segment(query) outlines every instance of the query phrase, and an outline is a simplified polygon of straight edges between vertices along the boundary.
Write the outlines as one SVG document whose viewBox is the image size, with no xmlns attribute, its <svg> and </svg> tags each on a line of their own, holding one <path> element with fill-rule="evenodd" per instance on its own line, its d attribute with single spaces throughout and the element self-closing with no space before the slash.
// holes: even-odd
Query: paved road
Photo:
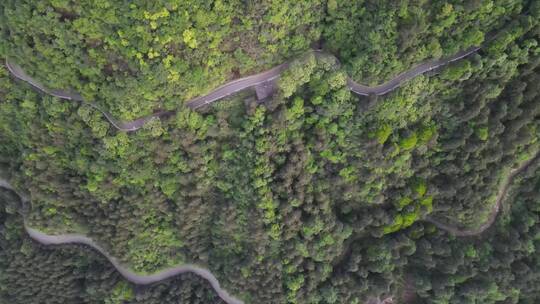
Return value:
<svg viewBox="0 0 540 304">
<path fill-rule="evenodd" d="M 25 229 L 31 238 L 44 245 L 82 244 L 93 248 L 106 257 L 122 276 L 131 282 L 141 285 L 146 285 L 161 281 L 177 275 L 190 272 L 198 275 L 208 281 L 221 299 L 229 304 L 244 304 L 242 301 L 230 295 L 226 290 L 222 289 L 216 277 L 208 270 L 199 266 L 191 264 L 184 264 L 177 266 L 171 267 L 155 273 L 147 275 L 143 274 L 138 274 L 125 267 L 114 257 L 108 254 L 103 248 L 88 237 L 81 234 L 48 235 L 25 224 Z M 0 188 L 6 188 L 18 194 L 9 182 L 0 177 Z M 22 200 L 28 200 L 24 197 L 21 197 Z"/>
<path fill-rule="evenodd" d="M 144 117 L 128 122 L 123 122 L 116 119 L 109 113 L 103 110 L 94 103 L 85 101 L 80 94 L 66 91 L 49 89 L 30 76 L 18 65 L 10 60 L 6 59 L 6 66 L 13 76 L 28 83 L 38 90 L 44 93 L 64 100 L 80 102 L 94 108 L 103 114 L 106 119 L 117 129 L 121 131 L 135 131 L 144 125 L 149 120 L 154 117 L 158 117 L 163 114 L 159 113 Z"/>
<path fill-rule="evenodd" d="M 233 297 L 221 288 L 215 276 L 209 271 L 195 265 L 188 264 L 172 267 L 150 275 L 137 274 L 122 265 L 91 239 L 83 235 L 78 234 L 48 235 L 25 225 L 26 230 L 31 238 L 45 245 L 60 244 L 83 244 L 91 247 L 103 254 L 120 273 L 128 280 L 136 284 L 149 284 L 163 280 L 182 273 L 191 272 L 205 278 L 224 301 L 230 304 L 239 304 L 244 302 Z M 99 110 L 116 129 L 127 132 L 138 130 L 149 120 L 170 114 L 174 114 L 174 111 L 163 111 L 128 122 L 123 122 L 116 119 L 109 113 L 99 108 L 96 104 L 85 101 L 79 93 L 48 89 L 38 81 L 29 76 L 20 66 L 6 58 L 6 65 L 9 71 L 16 77 L 28 83 L 40 91 L 64 100 L 81 102 Z M 385 83 L 377 86 L 371 87 L 359 84 L 349 77 L 347 83 L 350 90 L 359 95 L 385 95 L 398 87 L 407 81 L 424 73 L 465 57 L 479 50 L 481 47 L 473 47 L 446 58 L 429 61 L 416 66 Z M 232 81 L 227 83 L 208 94 L 191 100 L 186 104 L 193 109 L 197 109 L 242 90 L 273 81 L 280 77 L 281 73 L 288 68 L 289 63 L 285 63 L 264 72 Z M 513 173 L 499 194 L 496 206 L 490 218 L 476 234 L 480 233 L 492 224 L 498 212 L 499 207 L 513 177 L 527 166 L 523 166 Z M 426 219 L 434 224 L 457 235 L 461 235 L 461 231 L 452 226 L 443 224 L 431 219 Z M 14 190 L 6 181 L 0 179 L 0 187 L 8 188 Z M 315 52 L 316 55 L 329 55 L 322 52 Z"/>
<path fill-rule="evenodd" d="M 540 158 L 540 152 L 537 152 L 534 156 L 521 164 L 518 168 L 512 169 L 500 187 L 496 198 L 496 202 L 492 209 L 487 221 L 477 228 L 472 229 L 460 228 L 454 225 L 443 223 L 431 217 L 427 217 L 425 220 L 433 224 L 439 228 L 448 232 L 456 236 L 465 237 L 479 235 L 491 226 L 494 222 L 500 210 L 502 204 L 506 197 L 511 184 L 516 176 L 517 175 L 525 170 L 528 166 L 536 161 Z"/>
<path fill-rule="evenodd" d="M 216 277 L 208 270 L 192 264 L 185 264 L 173 267 L 148 275 L 138 274 L 121 265 L 117 259 L 111 256 L 100 246 L 91 239 L 83 235 L 77 234 L 49 235 L 29 227 L 25 225 L 25 229 L 31 238 L 45 245 L 78 244 L 83 244 L 91 247 L 103 254 L 124 278 L 136 284 L 143 285 L 151 284 L 180 274 L 189 272 L 194 273 L 207 280 L 222 300 L 229 304 L 242 304 L 244 302 L 232 296 L 226 291 L 222 289 Z"/>
<path fill-rule="evenodd" d="M 219 296 L 228 304 L 242 304 L 242 301 L 232 296 L 226 291 L 222 289 L 216 277 L 208 270 L 192 264 L 186 264 L 165 269 L 159 272 L 153 274 L 147 275 L 138 274 L 121 265 L 116 258 L 109 255 L 102 247 L 86 236 L 79 234 L 49 235 L 29 227 L 25 223 L 25 229 L 31 238 L 45 245 L 76 244 L 83 244 L 91 247 L 103 254 L 120 273 L 128 280 L 136 284 L 151 284 L 183 273 L 190 272 L 194 273 L 202 277 L 208 281 Z M 531 164 L 540 158 L 540 152 L 537 152 L 533 157 L 522 163 L 519 167 L 512 170 L 499 189 L 495 205 L 487 221 L 478 228 L 474 229 L 461 229 L 452 225 L 442 223 L 432 218 L 424 219 L 439 228 L 461 237 L 477 235 L 482 233 L 493 224 L 501 208 L 500 208 L 507 195 L 508 190 L 515 177 L 526 169 Z M 15 192 L 15 189 L 5 180 L 0 178 L 0 187 L 6 188 Z M 26 197 L 21 199 L 27 200 Z"/>
<path fill-rule="evenodd" d="M 127 132 L 139 130 L 145 123 L 153 118 L 158 118 L 165 115 L 170 115 L 175 113 L 175 111 L 162 111 L 130 121 L 124 122 L 115 118 L 108 112 L 100 108 L 94 103 L 85 101 L 79 93 L 67 91 L 50 89 L 44 86 L 42 83 L 28 75 L 21 67 L 14 62 L 6 58 L 6 66 L 13 76 L 28 83 L 41 92 L 51 95 L 64 100 L 81 102 L 94 108 L 103 114 L 106 119 L 118 130 Z M 472 47 L 466 50 L 463 50 L 449 57 L 436 60 L 432 60 L 424 62 L 397 76 L 391 80 L 380 85 L 371 87 L 357 83 L 352 78 L 348 77 L 347 84 L 350 90 L 356 94 L 365 96 L 372 95 L 384 95 L 392 91 L 408 81 L 424 73 L 445 65 L 454 61 L 459 60 L 479 50 L 482 47 Z M 266 71 L 239 79 L 231 81 L 219 87 L 206 95 L 198 97 L 187 102 L 187 106 L 193 109 L 197 109 L 217 101 L 240 91 L 263 84 L 275 81 L 279 78 L 282 72 L 288 68 L 289 61 Z M 318 50 L 314 52 L 316 56 L 334 56 Z"/>
<path fill-rule="evenodd" d="M 472 47 L 466 50 L 463 50 L 449 57 L 425 62 L 413 67 L 407 71 L 397 76 L 383 84 L 371 87 L 357 83 L 349 77 L 348 80 L 348 86 L 351 91 L 359 95 L 367 96 L 372 94 L 375 95 L 384 95 L 394 90 L 406 82 L 420 75 L 468 56 L 473 53 L 477 52 L 481 47 Z"/>
</svg>

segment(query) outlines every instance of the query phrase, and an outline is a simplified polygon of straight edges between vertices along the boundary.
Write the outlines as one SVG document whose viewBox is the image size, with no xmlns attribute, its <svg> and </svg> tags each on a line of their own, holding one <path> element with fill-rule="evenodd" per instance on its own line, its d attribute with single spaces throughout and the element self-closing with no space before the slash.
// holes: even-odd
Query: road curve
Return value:
<svg viewBox="0 0 540 304">
<path fill-rule="evenodd" d="M 540 158 L 540 150 L 532 157 L 524 162 L 517 168 L 512 169 L 500 187 L 496 198 L 496 202 L 492 209 L 487 221 L 477 228 L 471 229 L 461 229 L 454 225 L 443 223 L 431 217 L 428 217 L 424 220 L 431 223 L 440 229 L 444 230 L 456 236 L 463 237 L 474 236 L 480 234 L 490 227 L 494 222 L 508 193 L 508 191 L 513 180 L 518 174 L 522 172 L 530 165 Z"/>
<path fill-rule="evenodd" d="M 191 272 L 196 274 L 207 280 L 222 300 L 229 304 L 243 304 L 242 301 L 232 296 L 226 291 L 222 289 L 216 277 L 208 270 L 195 265 L 189 264 L 171 267 L 149 275 L 138 274 L 121 265 L 116 258 L 111 256 L 100 246 L 88 237 L 81 234 L 48 235 L 30 227 L 25 224 L 25 228 L 30 237 L 36 241 L 44 245 L 83 244 L 92 247 L 106 257 L 122 276 L 133 283 L 143 285 L 150 284 L 184 273 Z M 477 235 L 483 232 L 493 224 L 500 210 L 501 205 L 507 195 L 508 190 L 515 177 L 524 170 L 531 164 L 540 158 L 540 150 L 533 157 L 522 163 L 519 167 L 512 170 L 499 189 L 496 202 L 487 221 L 478 228 L 474 229 L 460 229 L 454 226 L 442 223 L 432 218 L 427 218 L 424 220 L 431 223 L 439 228 L 459 237 L 463 237 Z M 6 188 L 17 193 L 13 187 L 5 180 L 0 177 L 0 187 Z M 22 197 L 23 201 L 28 199 Z"/>
<path fill-rule="evenodd" d="M 243 304 L 243 301 L 231 295 L 221 287 L 216 277 L 207 269 L 191 264 L 185 264 L 171 267 L 155 273 L 146 275 L 136 273 L 123 266 L 116 258 L 110 255 L 99 245 L 90 238 L 81 234 L 48 235 L 36 229 L 29 227 L 25 222 L 24 227 L 29 236 L 34 240 L 44 245 L 82 244 L 91 247 L 101 253 L 115 268 L 125 279 L 135 284 L 142 285 L 146 285 L 158 282 L 180 274 L 191 272 L 207 280 L 218 295 L 223 301 L 229 304 Z M 27 198 L 20 195 L 8 181 L 0 178 L 0 188 L 5 188 L 10 190 L 17 194 L 22 200 L 27 201 Z"/>
<path fill-rule="evenodd" d="M 148 275 L 138 274 L 121 265 L 117 259 L 111 256 L 100 246 L 91 239 L 83 235 L 77 234 L 49 235 L 29 227 L 25 223 L 25 228 L 30 237 L 35 240 L 44 245 L 80 244 L 83 244 L 92 247 L 106 257 L 122 276 L 131 282 L 140 285 L 145 285 L 155 283 L 180 274 L 189 272 L 194 273 L 207 280 L 222 300 L 229 304 L 242 304 L 244 302 L 232 296 L 226 291 L 222 289 L 216 277 L 208 270 L 192 264 L 184 264 L 180 266 L 176 266 Z"/>
<path fill-rule="evenodd" d="M 80 102 L 93 108 L 99 111 L 109 122 L 112 125 L 118 130 L 127 132 L 131 131 L 135 131 L 144 125 L 148 121 L 154 117 L 158 117 L 166 113 L 162 112 L 148 116 L 139 118 L 135 120 L 127 122 L 123 122 L 116 119 L 108 112 L 103 110 L 94 103 L 85 101 L 80 94 L 72 92 L 49 89 L 30 76 L 18 65 L 10 60 L 6 59 L 6 66 L 12 75 L 21 80 L 26 82 L 38 90 L 44 93 L 64 100 Z"/>
<path fill-rule="evenodd" d="M 81 102 L 98 110 L 117 130 L 126 132 L 135 131 L 141 128 L 145 123 L 154 118 L 159 118 L 166 115 L 170 115 L 175 113 L 175 111 L 162 111 L 130 121 L 123 122 L 115 118 L 108 112 L 102 109 L 94 103 L 85 101 L 79 93 L 67 91 L 46 88 L 42 83 L 28 75 L 18 64 L 6 58 L 5 65 L 13 76 L 28 83 L 36 89 L 44 93 L 64 100 Z M 380 85 L 370 87 L 356 82 L 350 77 L 347 78 L 347 85 L 350 90 L 355 93 L 362 96 L 375 95 L 384 95 L 392 91 L 408 81 L 424 73 L 458 60 L 478 51 L 482 47 L 476 46 L 458 52 L 451 56 L 440 59 L 427 61 L 418 65 L 388 81 Z M 187 102 L 187 106 L 194 110 L 217 101 L 240 91 L 277 80 L 281 75 L 281 73 L 289 67 L 290 62 L 286 62 L 266 71 L 231 81 L 215 89 L 206 95 L 195 98 Z M 331 54 L 318 50 L 313 50 L 314 56 L 331 56 L 336 57 Z"/>
<path fill-rule="evenodd" d="M 481 47 L 475 46 L 459 52 L 449 57 L 440 59 L 427 61 L 411 68 L 411 69 L 398 75 L 392 79 L 380 85 L 371 87 L 365 85 L 359 84 L 349 77 L 347 81 L 349 89 L 356 94 L 365 96 L 372 95 L 384 95 L 392 91 L 400 86 L 404 83 L 422 74 L 466 57 L 476 52 L 481 49 Z"/>
</svg>

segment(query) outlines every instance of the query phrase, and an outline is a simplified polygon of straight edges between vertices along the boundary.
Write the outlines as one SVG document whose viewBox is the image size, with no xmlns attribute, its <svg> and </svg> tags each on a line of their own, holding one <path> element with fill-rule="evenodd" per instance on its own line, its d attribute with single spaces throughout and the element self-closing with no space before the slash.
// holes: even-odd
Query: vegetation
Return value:
<svg viewBox="0 0 540 304">
<path fill-rule="evenodd" d="M 89 1 L 49 0 L 33 1 L 8 0 L 0 4 L 2 13 L 1 30 L 2 47 L 0 54 L 13 59 L 51 88 L 65 89 L 70 88 L 81 93 L 84 98 L 96 101 L 118 117 L 128 119 L 148 114 L 157 108 L 175 109 L 185 101 L 209 91 L 229 79 L 262 70 L 275 65 L 305 50 L 320 37 L 319 23 L 322 17 L 322 4 L 318 1 L 198 1 L 194 2 L 165 0 L 155 1 L 132 1 L 128 4 L 109 0 Z"/>
<path fill-rule="evenodd" d="M 101 255 L 80 246 L 45 247 L 31 242 L 24 233 L 21 212 L 29 226 L 51 233 L 80 232 L 91 237 L 124 264 L 139 272 L 152 272 L 180 263 L 194 263 L 210 269 L 224 288 L 247 303 L 364 303 L 373 298 L 393 297 L 411 303 L 533 303 L 538 302 L 538 204 L 539 174 L 537 161 L 516 180 L 495 225 L 484 234 L 468 239 L 455 238 L 424 221 L 427 216 L 460 227 L 475 228 L 492 213 L 496 195 L 506 174 L 540 150 L 540 46 L 540 5 L 535 1 L 326 1 L 203 1 L 197 4 L 172 1 L 114 3 L 107 1 L 3 1 L 0 22 L 1 54 L 13 59 L 51 88 L 72 88 L 126 120 L 160 108 L 177 109 L 175 116 L 153 120 L 135 133 L 118 132 L 93 108 L 43 95 L 12 79 L 4 66 L 0 66 L 0 171 L 17 189 L 31 198 L 31 205 L 21 204 L 13 192 L 0 190 L 0 303 L 219 303 L 219 299 L 205 281 L 191 273 L 144 288 L 126 283 Z M 212 90 L 225 81 L 269 67 L 290 59 L 290 67 L 281 77 L 275 94 L 259 104 L 249 90 L 195 112 L 184 106 L 186 100 Z M 427 58 L 444 56 L 479 43 L 486 45 L 479 53 L 417 78 L 384 97 L 357 97 L 347 89 L 347 75 L 370 84 L 385 80 Z M 334 52 L 342 63 L 304 51 L 321 38 L 323 47 Z"/>
</svg>

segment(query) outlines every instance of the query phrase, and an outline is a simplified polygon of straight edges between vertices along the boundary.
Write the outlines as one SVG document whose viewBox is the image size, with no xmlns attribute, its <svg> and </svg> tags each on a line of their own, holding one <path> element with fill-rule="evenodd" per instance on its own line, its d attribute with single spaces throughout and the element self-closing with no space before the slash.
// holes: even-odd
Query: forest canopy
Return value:
<svg viewBox="0 0 540 304">
<path fill-rule="evenodd" d="M 5 1 L 0 2 L 0 57 L 15 62 L 47 88 L 72 91 L 124 121 L 166 109 L 175 112 L 148 120 L 137 132 L 118 131 L 93 105 L 53 97 L 12 76 L 7 65 L 0 65 L 0 181 L 9 181 L 18 193 L 0 186 L 0 303 L 220 303 L 220 298 L 207 280 L 189 272 L 145 287 L 123 279 L 106 257 L 85 245 L 45 246 L 29 238 L 24 225 L 48 234 L 79 233 L 90 237 L 124 266 L 140 274 L 151 274 L 175 265 L 194 264 L 211 271 L 224 289 L 245 303 L 373 303 L 392 300 L 396 303 L 539 303 L 540 172 L 538 159 L 540 127 L 540 2 L 523 0 L 386 1 L 374 0 L 340 1 L 84 1 Z M 253 89 L 243 90 L 194 111 L 185 102 L 214 90 L 228 81 L 263 71 L 287 62 L 269 97 L 259 99 Z M 349 78 L 366 85 L 378 85 L 429 60 L 447 57 L 474 46 L 481 48 L 475 53 L 415 77 L 384 96 L 359 96 L 350 90 Z"/>
</svg>

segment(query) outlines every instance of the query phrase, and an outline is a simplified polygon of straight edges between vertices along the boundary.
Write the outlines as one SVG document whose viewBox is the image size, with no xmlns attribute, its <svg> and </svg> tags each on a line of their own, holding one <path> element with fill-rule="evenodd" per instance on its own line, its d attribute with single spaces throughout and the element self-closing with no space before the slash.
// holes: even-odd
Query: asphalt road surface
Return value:
<svg viewBox="0 0 540 304">
<path fill-rule="evenodd" d="M 185 264 L 168 268 L 153 274 L 138 274 L 121 265 L 115 257 L 109 255 L 103 248 L 88 237 L 81 234 L 73 234 L 49 235 L 27 226 L 25 222 L 25 228 L 30 237 L 41 244 L 48 245 L 77 244 L 83 244 L 92 247 L 106 257 L 124 278 L 134 283 L 143 285 L 150 284 L 184 273 L 191 272 L 196 274 L 207 280 L 222 300 L 229 304 L 242 304 L 242 301 L 232 296 L 226 291 L 222 289 L 216 277 L 207 269 L 191 264 Z M 431 218 L 424 219 L 426 221 L 432 223 L 439 228 L 457 236 L 471 236 L 480 234 L 493 224 L 500 210 L 501 205 L 507 195 L 508 190 L 515 177 L 524 170 L 531 164 L 540 158 L 540 152 L 537 152 L 533 157 L 522 163 L 519 167 L 512 170 L 499 189 L 496 202 L 487 221 L 478 228 L 474 229 L 461 229 L 455 226 L 449 224 L 445 224 Z M 5 180 L 0 178 L 0 187 L 9 189 L 16 192 L 14 188 Z M 23 197 L 22 200 L 29 200 Z"/>
<path fill-rule="evenodd" d="M 127 132 L 139 130 L 145 123 L 153 118 L 158 118 L 162 116 L 174 114 L 174 111 L 162 111 L 130 121 L 123 122 L 115 118 L 108 112 L 102 109 L 94 103 L 85 101 L 79 93 L 67 91 L 50 89 L 46 87 L 40 82 L 29 75 L 18 65 L 12 61 L 6 58 L 6 66 L 13 76 L 28 83 L 41 92 L 51 95 L 64 100 L 81 102 L 94 108 L 103 114 L 106 119 L 118 130 Z M 472 47 L 466 50 L 463 50 L 451 56 L 445 58 L 434 60 L 430 60 L 413 67 L 409 70 L 380 85 L 371 87 L 357 83 L 352 78 L 348 77 L 347 82 L 348 88 L 353 92 L 359 95 L 365 96 L 372 95 L 384 95 L 394 90 L 406 82 L 422 74 L 461 59 L 469 55 L 478 51 L 481 47 Z M 274 81 L 278 79 L 283 71 L 289 67 L 289 61 L 263 72 L 231 81 L 215 89 L 206 95 L 195 98 L 187 102 L 187 106 L 193 109 L 200 108 L 243 90 Z M 315 56 L 334 56 L 322 51 L 315 51 Z"/>
</svg>

